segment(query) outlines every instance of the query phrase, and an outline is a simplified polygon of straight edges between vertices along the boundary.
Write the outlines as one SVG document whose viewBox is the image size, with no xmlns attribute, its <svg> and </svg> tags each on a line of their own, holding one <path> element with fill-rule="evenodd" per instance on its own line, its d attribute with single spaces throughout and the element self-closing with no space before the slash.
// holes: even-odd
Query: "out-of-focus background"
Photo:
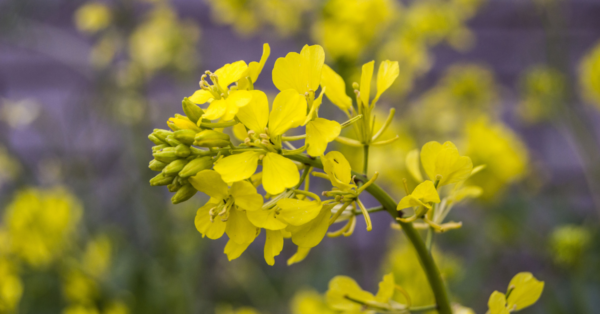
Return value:
<svg viewBox="0 0 600 314">
<path fill-rule="evenodd" d="M 463 228 L 438 237 L 435 253 L 454 300 L 482 314 L 487 310 L 487 299 L 493 290 L 504 291 L 511 277 L 521 271 L 529 271 L 547 283 L 540 302 L 522 313 L 596 313 L 600 307 L 600 126 L 600 0 L 579 0 L 153 0 L 79 1 L 70 0 L 0 0 L 0 313 L 124 314 L 129 313 L 313 313 L 330 279 L 337 275 L 353 276 L 366 290 L 375 291 L 382 274 L 391 270 L 416 303 L 428 304 L 432 297 L 416 259 L 399 231 L 390 229 L 391 218 L 384 212 L 373 215 L 374 230 L 368 233 L 360 222 L 351 238 L 326 239 L 301 263 L 287 267 L 285 262 L 295 251 L 287 247 L 272 268 L 264 263 L 261 245 L 255 243 L 233 263 L 222 253 L 225 242 L 204 240 L 193 225 L 195 211 L 207 198 L 199 194 L 184 204 L 172 205 L 166 187 L 150 187 L 148 162 L 152 159 L 147 135 L 155 128 L 165 128 L 168 117 L 181 112 L 181 99 L 193 93 L 203 72 L 237 60 L 258 61 L 264 42 L 273 50 L 257 86 L 275 94 L 270 71 L 276 59 L 307 44 L 321 44 L 326 51 L 326 62 L 350 83 L 359 79 L 361 64 L 371 60 L 399 60 L 400 76 L 380 104 L 382 121 L 389 107 L 398 110 L 391 131 L 402 138 L 391 146 L 374 150 L 370 167 L 383 172 L 380 181 L 397 199 L 404 196 L 401 181 L 409 177 L 404 165 L 405 154 L 431 140 L 455 142 L 462 154 L 487 167 L 471 181 L 483 189 L 481 196 L 454 210 L 450 219 L 463 222 Z M 321 115 L 344 120 L 327 100 Z M 334 144 L 332 148 L 358 155 Z"/>
</svg>

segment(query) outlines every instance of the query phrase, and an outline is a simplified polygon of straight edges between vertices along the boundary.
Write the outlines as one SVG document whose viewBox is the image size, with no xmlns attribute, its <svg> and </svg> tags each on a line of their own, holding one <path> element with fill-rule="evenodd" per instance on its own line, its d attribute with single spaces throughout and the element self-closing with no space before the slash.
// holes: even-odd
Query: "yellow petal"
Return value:
<svg viewBox="0 0 600 314">
<path fill-rule="evenodd" d="M 214 96 L 210 91 L 201 89 L 196 91 L 195 91 L 193 95 L 188 98 L 193 102 L 197 104 L 203 104 L 210 101 L 210 100 L 214 98 Z"/>
<path fill-rule="evenodd" d="M 304 94 L 307 90 L 307 83 L 302 74 L 302 57 L 297 52 L 291 52 L 287 54 L 285 58 L 278 58 L 275 63 L 272 74 L 274 84 L 280 91 L 284 91 L 290 89 L 294 90 L 297 93 Z"/>
<path fill-rule="evenodd" d="M 420 200 L 425 203 L 433 202 L 434 203 L 439 203 L 440 199 L 437 191 L 432 181 L 427 180 L 421 183 L 415 188 L 411 194 L 415 198 Z"/>
<path fill-rule="evenodd" d="M 364 105 L 367 106 L 369 105 L 370 91 L 374 67 L 374 60 L 363 65 L 362 70 L 360 86 L 360 98 Z"/>
<path fill-rule="evenodd" d="M 308 248 L 298 247 L 298 249 L 296 253 L 287 260 L 287 265 L 289 266 L 293 264 L 298 263 L 305 259 L 309 252 L 310 252 L 310 248 Z"/>
<path fill-rule="evenodd" d="M 292 241 L 297 245 L 301 247 L 311 248 L 317 246 L 322 240 L 326 234 L 329 226 L 329 220 L 331 216 L 331 210 L 334 206 L 330 204 L 323 206 L 316 217 L 309 222 L 297 227 L 292 226 L 288 226 L 288 230 L 292 233 Z"/>
<path fill-rule="evenodd" d="M 408 196 L 403 197 L 399 203 L 398 202 L 397 209 L 398 211 L 407 208 L 415 207 L 420 206 L 424 206 L 428 208 L 432 208 L 429 204 L 425 203 L 411 195 L 406 195 Z"/>
<path fill-rule="evenodd" d="M 502 292 L 494 291 L 491 295 L 488 301 L 489 314 L 509 314 L 509 311 L 506 306 L 506 301 L 505 296 Z"/>
<path fill-rule="evenodd" d="M 309 122 L 306 127 L 306 143 L 308 144 L 307 153 L 312 156 L 321 156 L 325 151 L 329 142 L 331 142 L 337 138 L 341 131 L 341 126 L 338 122 L 320 118 L 318 118 Z"/>
<path fill-rule="evenodd" d="M 234 135 L 238 140 L 243 141 L 248 137 L 246 128 L 243 123 L 238 123 L 233 127 L 233 131 Z"/>
<path fill-rule="evenodd" d="M 254 131 L 259 134 L 264 133 L 269 117 L 269 105 L 267 97 L 265 93 L 259 90 L 250 91 L 252 94 L 252 100 L 245 106 L 239 109 L 237 116 L 240 121 L 249 129 Z"/>
<path fill-rule="evenodd" d="M 384 303 L 388 303 L 391 298 L 393 297 L 395 290 L 395 284 L 394 275 L 393 273 L 389 273 L 384 276 L 382 281 L 379 284 L 379 289 L 375 297 L 378 302 Z"/>
<path fill-rule="evenodd" d="M 418 149 L 414 149 L 408 153 L 405 160 L 406 166 L 410 174 L 414 177 L 417 182 L 419 182 L 423 181 L 422 175 L 420 169 L 419 157 L 419 153 Z"/>
<path fill-rule="evenodd" d="M 285 198 L 278 201 L 277 204 L 282 210 L 280 211 L 279 218 L 280 219 L 291 225 L 296 226 L 302 225 L 314 219 L 319 213 L 322 207 L 322 204 L 316 201 L 308 201 L 295 199 Z"/>
<path fill-rule="evenodd" d="M 323 65 L 321 85 L 323 88 L 327 88 L 326 96 L 333 104 L 337 106 L 344 111 L 349 109 L 352 105 L 352 100 L 346 93 L 346 86 L 344 81 L 341 76 L 340 76 L 328 66 Z"/>
<path fill-rule="evenodd" d="M 274 257 L 279 255 L 283 248 L 284 243 L 283 238 L 281 231 L 266 230 L 266 237 L 264 251 L 264 256 L 265 260 L 268 264 L 272 266 L 275 262 Z"/>
<path fill-rule="evenodd" d="M 214 170 L 220 174 L 223 180 L 228 183 L 231 183 L 244 180 L 250 177 L 256 170 L 260 153 L 256 152 L 244 152 L 244 153 L 232 155 L 219 160 L 215 163 Z"/>
<path fill-rule="evenodd" d="M 222 179 L 220 174 L 213 170 L 202 170 L 194 176 L 189 178 L 189 182 L 191 183 L 193 187 L 215 199 L 222 200 L 226 198 L 228 194 L 228 188 L 226 183 Z"/>
<path fill-rule="evenodd" d="M 372 301 L 376 298 L 370 293 L 362 290 L 358 284 L 352 278 L 345 276 L 335 276 L 329 283 L 329 288 L 326 294 L 326 299 L 329 306 L 335 310 L 348 311 L 356 311 L 361 309 L 362 305 L 347 299 L 346 295 L 354 299 L 362 301 Z"/>
<path fill-rule="evenodd" d="M 247 243 L 248 242 L 252 242 L 256 234 L 257 228 L 247 219 L 246 212 L 239 210 L 235 209 L 231 209 L 226 224 L 226 228 L 225 230 L 229 238 L 239 244 Z M 217 216 L 214 220 L 218 220 L 222 217 Z"/>
<path fill-rule="evenodd" d="M 250 75 L 250 78 L 254 84 L 257 80 L 267 60 L 270 55 L 270 47 L 268 43 L 263 44 L 263 52 L 261 58 L 259 62 L 252 62 L 250 63 L 248 71 Z"/>
<path fill-rule="evenodd" d="M 252 241 L 246 243 L 240 244 L 230 239 L 227 243 L 225 247 L 224 252 L 227 256 L 229 261 L 231 261 L 239 257 L 248 247 L 252 242 Z"/>
<path fill-rule="evenodd" d="M 256 189 L 250 182 L 246 181 L 240 181 L 233 183 L 230 193 L 234 199 L 236 205 L 242 209 L 249 211 L 255 211 L 261 209 L 263 203 L 263 199 L 262 195 L 258 194 Z"/>
<path fill-rule="evenodd" d="M 262 228 L 269 230 L 279 230 L 283 229 L 287 227 L 287 223 L 284 222 L 276 218 L 275 214 L 276 214 L 274 209 L 265 210 L 261 209 L 261 210 L 247 212 L 247 216 L 251 223 L 257 227 Z"/>
<path fill-rule="evenodd" d="M 228 121 L 234 119 L 240 108 L 246 106 L 252 99 L 253 94 L 249 91 L 242 90 L 238 90 L 231 93 L 226 100 L 227 102 L 227 110 L 222 119 L 224 121 Z"/>
<path fill-rule="evenodd" d="M 278 58 L 273 69 L 273 81 L 276 87 L 281 91 L 292 89 L 302 95 L 310 90 L 316 91 L 319 86 L 321 78 L 322 67 L 324 63 L 324 51 L 321 46 L 315 45 L 313 46 L 304 46 L 300 54 L 293 52 L 287 54 L 285 58 Z"/>
<path fill-rule="evenodd" d="M 194 131 L 199 132 L 201 131 L 195 123 L 190 120 L 187 117 L 183 118 L 173 117 L 168 119 L 167 125 L 174 124 L 177 128 L 182 129 L 189 129 Z"/>
<path fill-rule="evenodd" d="M 388 89 L 396 79 L 399 74 L 399 66 L 398 62 L 392 62 L 388 60 L 381 62 L 378 72 L 377 79 L 377 94 L 376 98 L 378 99 L 384 91 Z"/>
<path fill-rule="evenodd" d="M 544 286 L 544 282 L 537 280 L 530 272 L 523 272 L 516 275 L 511 281 L 508 289 L 513 289 L 507 300 L 508 308 L 517 311 L 534 304 L 540 297 L 543 291 Z"/>
<path fill-rule="evenodd" d="M 322 68 L 324 63 L 325 55 L 324 50 L 321 46 L 317 45 L 309 46 L 305 45 L 300 53 L 303 60 L 302 69 L 305 74 L 307 83 L 309 89 L 315 91 L 317 90 L 320 84 L 322 72 Z"/>
<path fill-rule="evenodd" d="M 287 188 L 290 188 L 294 186 L 298 183 L 300 178 L 297 166 L 290 160 L 276 153 L 267 153 L 263 160 L 263 187 L 269 194 L 274 195 L 281 193 Z"/>
<path fill-rule="evenodd" d="M 226 99 L 217 99 L 212 101 L 205 112 L 205 113 L 202 117 L 203 119 L 214 120 L 221 118 L 227 111 L 228 108 L 228 104 Z"/>
<path fill-rule="evenodd" d="M 420 154 L 421 163 L 426 173 L 431 180 L 435 180 L 436 173 L 435 172 L 435 165 L 437 157 L 439 153 L 442 149 L 442 145 L 436 141 L 432 141 L 425 144 L 422 148 Z"/>
<path fill-rule="evenodd" d="M 213 73 L 217 76 L 219 85 L 223 90 L 227 90 L 229 85 L 239 80 L 247 70 L 248 66 L 244 61 L 240 60 L 231 64 L 227 64 Z"/>
<path fill-rule="evenodd" d="M 342 190 L 346 190 L 352 187 L 351 182 L 351 166 L 342 153 L 336 151 L 332 151 L 327 154 L 322 160 L 324 166 L 324 170 L 329 176 L 333 185 L 341 189 Z"/>
<path fill-rule="evenodd" d="M 221 221 L 220 217 L 218 217 L 212 222 L 211 222 L 209 213 L 210 209 L 218 205 L 218 202 L 212 199 L 208 202 L 205 205 L 198 209 L 195 219 L 195 225 L 198 231 L 204 236 L 206 236 L 211 239 L 218 239 L 222 236 L 225 231 L 226 223 Z"/>
<path fill-rule="evenodd" d="M 305 97 L 301 96 L 293 90 L 288 89 L 279 93 L 274 100 L 273 105 L 269 118 L 269 130 L 272 138 L 273 137 L 284 134 L 288 130 L 300 126 L 306 118 L 307 105 Z"/>
</svg>

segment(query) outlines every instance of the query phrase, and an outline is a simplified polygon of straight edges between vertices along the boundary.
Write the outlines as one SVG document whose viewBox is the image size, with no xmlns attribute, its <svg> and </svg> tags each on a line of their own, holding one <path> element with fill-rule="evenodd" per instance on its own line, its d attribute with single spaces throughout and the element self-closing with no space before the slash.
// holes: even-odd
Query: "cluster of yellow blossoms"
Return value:
<svg viewBox="0 0 600 314">
<path fill-rule="evenodd" d="M 375 109 L 378 101 L 399 75 L 398 62 L 382 61 L 377 74 L 375 96 L 370 98 L 375 61 L 363 65 L 360 83 L 353 83 L 355 103 L 347 94 L 345 81 L 331 68 L 324 64 L 325 54 L 321 46 L 304 46 L 300 53 L 292 52 L 276 60 L 273 72 L 273 82 L 279 91 L 270 106 L 266 93 L 254 88 L 270 52 L 269 46 L 265 43 L 261 60 L 247 64 L 243 60 L 228 64 L 213 72 L 207 70 L 200 80 L 200 89 L 182 101 L 184 115 L 177 114 L 166 122 L 171 131 L 156 128 L 148 138 L 155 143 L 150 169 L 161 172 L 150 180 L 151 185 L 166 185 L 174 194 L 171 202 L 176 204 L 187 200 L 200 191 L 211 198 L 196 212 L 195 224 L 198 232 L 211 239 L 219 239 L 226 233 L 229 239 L 224 251 L 230 260 L 239 257 L 264 229 L 266 233 L 263 258 L 272 266 L 283 248 L 285 238 L 290 238 L 297 247 L 297 253 L 288 260 L 288 264 L 299 262 L 326 237 L 348 236 L 354 233 L 358 216 L 363 216 L 368 232 L 373 228 L 369 214 L 387 209 L 397 219 L 408 234 L 416 234 L 413 227 L 428 230 L 426 242 L 421 249 L 431 252 L 434 234 L 462 227 L 460 223 L 443 221 L 457 202 L 481 195 L 481 187 L 464 185 L 466 180 L 483 169 L 483 165 L 474 167 L 471 158 L 460 155 L 454 143 L 427 142 L 420 151 L 412 150 L 405 159 L 406 167 L 418 184 L 412 191 L 404 179 L 406 196 L 396 205 L 375 182 L 379 173 L 368 176 L 369 147 L 394 143 L 400 136 L 380 140 L 395 116 L 393 108 L 379 130 L 375 130 Z M 405 291 L 395 283 L 393 274 L 385 275 L 377 295 L 363 291 L 351 278 L 337 277 L 332 280 L 327 297 L 329 307 L 344 313 L 354 313 L 362 309 L 374 312 L 407 312 L 413 309 L 409 297 L 405 305 L 392 300 L 394 291 Z M 325 152 L 332 141 L 355 147 L 363 147 L 364 165 L 362 173 L 354 172 L 343 154 L 336 151 Z M 346 122 L 340 123 L 318 116 L 324 95 L 349 118 Z M 318 195 L 309 190 L 310 175 L 329 180 L 333 188 Z M 366 190 L 382 203 L 381 207 L 367 209 L 359 197 Z M 355 137 L 340 136 L 341 129 L 351 126 Z M 242 143 L 236 146 L 224 129 L 229 128 Z M 346 222 L 341 229 L 328 233 L 329 226 L 337 222 Z M 293 129 L 305 127 L 305 134 L 293 135 Z M 439 309 L 447 314 L 451 307 L 447 304 Z M 291 142 L 305 140 L 299 149 Z M 418 310 L 436 309 L 434 304 Z M 507 309 L 515 302 L 507 299 Z M 205 110 L 198 106 L 209 103 Z M 258 192 L 262 188 L 265 192 L 264 196 Z M 424 179 L 421 168 L 429 179 Z"/>
</svg>

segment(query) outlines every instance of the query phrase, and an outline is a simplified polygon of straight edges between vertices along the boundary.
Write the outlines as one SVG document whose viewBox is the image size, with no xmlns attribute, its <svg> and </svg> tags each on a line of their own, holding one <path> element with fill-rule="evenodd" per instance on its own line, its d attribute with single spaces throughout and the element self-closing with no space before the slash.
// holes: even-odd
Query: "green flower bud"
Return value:
<svg viewBox="0 0 600 314">
<path fill-rule="evenodd" d="M 154 171 L 162 171 L 167 165 L 168 164 L 157 160 L 151 160 L 149 164 L 149 169 L 153 170 Z"/>
<path fill-rule="evenodd" d="M 174 147 L 169 147 L 153 153 L 153 157 L 157 160 L 158 160 L 164 163 L 169 163 L 178 159 L 179 159 L 177 155 L 176 156 L 176 151 Z"/>
<path fill-rule="evenodd" d="M 205 130 L 195 135 L 195 140 L 194 145 L 202 147 L 225 147 L 230 145 L 230 139 L 229 135 L 217 131 L 211 130 Z"/>
<path fill-rule="evenodd" d="M 197 122 L 201 117 L 204 113 L 202 109 L 186 97 L 182 100 L 182 104 L 183 110 L 185 114 L 192 122 L 197 123 Z"/>
<path fill-rule="evenodd" d="M 184 159 L 178 159 L 170 163 L 162 170 L 165 175 L 175 175 L 181 171 L 187 163 L 188 162 Z"/>
<path fill-rule="evenodd" d="M 196 175 L 199 172 L 203 170 L 210 169 L 213 164 L 212 158 L 208 157 L 197 158 L 192 160 L 186 164 L 184 168 L 179 172 L 179 177 L 185 178 Z"/>
<path fill-rule="evenodd" d="M 171 199 L 171 200 L 173 204 L 177 204 L 185 201 L 189 199 L 197 193 L 197 190 L 190 184 L 184 184 L 175 194 Z"/>
<path fill-rule="evenodd" d="M 174 182 L 168 185 L 167 186 L 168 190 L 173 193 L 177 192 L 182 186 L 183 185 L 179 182 L 178 178 L 177 178 L 172 181 Z"/>
<path fill-rule="evenodd" d="M 192 155 L 199 156 L 211 156 L 212 154 L 212 152 L 210 151 L 204 150 L 191 146 L 190 147 L 190 148 Z"/>
<path fill-rule="evenodd" d="M 165 143 L 166 143 L 166 137 L 173 134 L 173 132 L 161 129 L 154 129 L 153 133 L 151 134 L 153 135 Z"/>
<path fill-rule="evenodd" d="M 153 143 L 157 145 L 161 145 L 165 143 L 153 134 L 150 134 L 148 137 L 148 139 L 152 141 Z"/>
<path fill-rule="evenodd" d="M 174 135 L 171 135 L 167 137 L 166 140 L 172 147 L 175 147 L 181 144 L 183 144 L 182 143 L 175 139 Z"/>
<path fill-rule="evenodd" d="M 170 147 L 168 144 L 163 144 L 161 145 L 154 146 L 153 145 L 152 150 L 153 153 L 161 151 L 163 149 Z"/>
<path fill-rule="evenodd" d="M 183 129 L 185 130 L 179 130 L 175 132 L 174 131 L 174 135 L 175 139 L 186 145 L 192 145 L 194 141 L 196 133 L 195 131 L 187 129 Z"/>
<path fill-rule="evenodd" d="M 180 144 L 176 146 L 176 152 L 177 156 L 184 158 L 189 156 L 191 153 L 190 147 L 183 144 Z"/>
<path fill-rule="evenodd" d="M 165 176 L 162 172 L 160 173 L 154 177 L 149 181 L 151 186 L 156 186 L 167 185 L 172 183 L 175 177 L 173 176 Z"/>
</svg>

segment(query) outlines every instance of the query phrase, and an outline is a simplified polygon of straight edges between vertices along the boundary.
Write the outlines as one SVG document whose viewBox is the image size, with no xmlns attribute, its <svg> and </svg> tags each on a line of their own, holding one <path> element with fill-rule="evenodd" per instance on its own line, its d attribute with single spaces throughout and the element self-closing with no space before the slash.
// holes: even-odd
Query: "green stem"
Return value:
<svg viewBox="0 0 600 314">
<path fill-rule="evenodd" d="M 406 223 L 398 221 L 408 239 L 414 247 L 419 259 L 421 265 L 425 273 L 432 291 L 434 295 L 438 309 L 438 314 L 452 314 L 452 311 L 445 285 L 443 281 L 440 273 L 431 254 L 427 249 L 421 237 L 411 223 Z M 383 189 L 376 184 L 372 184 L 365 190 L 369 193 L 377 200 L 394 219 L 398 217 L 397 204 Z M 305 155 L 291 155 L 285 157 L 309 165 L 316 168 L 322 169 L 324 168 L 319 158 L 311 158 Z M 364 175 L 353 172 L 357 179 L 367 183 L 367 179 Z"/>
<path fill-rule="evenodd" d="M 408 311 L 412 313 L 417 312 L 424 312 L 434 310 L 437 308 L 437 305 L 435 304 L 431 305 L 410 307 Z"/>
<path fill-rule="evenodd" d="M 369 155 L 369 145 L 364 145 L 363 148 L 364 157 L 363 172 L 364 175 L 367 176 L 368 167 Z"/>
</svg>

